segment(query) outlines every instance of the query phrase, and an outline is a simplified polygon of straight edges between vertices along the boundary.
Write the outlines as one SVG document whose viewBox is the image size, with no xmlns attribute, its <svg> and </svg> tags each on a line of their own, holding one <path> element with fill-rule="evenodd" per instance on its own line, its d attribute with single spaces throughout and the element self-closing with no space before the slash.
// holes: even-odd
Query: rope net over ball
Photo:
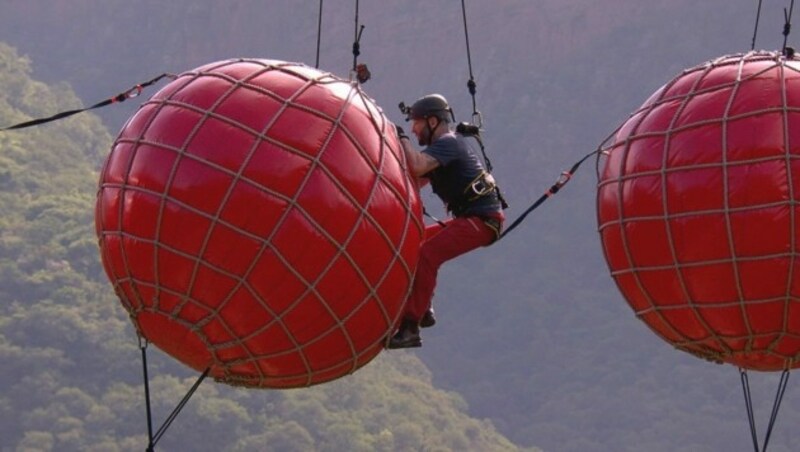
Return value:
<svg viewBox="0 0 800 452">
<path fill-rule="evenodd" d="M 255 387 L 284 388 L 320 384 L 355 371 L 376 356 L 396 323 L 411 286 L 422 234 L 421 205 L 393 126 L 357 84 L 303 65 L 272 60 L 240 59 L 211 63 L 183 74 L 146 101 L 122 129 L 101 172 L 96 208 L 96 226 L 104 268 L 140 336 L 197 371 L 209 368 L 211 376 L 224 383 Z"/>
<path fill-rule="evenodd" d="M 730 363 L 744 369 L 772 371 L 797 367 L 800 350 L 800 266 L 798 260 L 800 177 L 800 62 L 780 53 L 763 51 L 725 56 L 684 71 L 653 94 L 603 146 L 598 163 L 598 224 L 605 256 L 613 278 L 637 317 L 673 346 L 709 360 Z"/>
</svg>

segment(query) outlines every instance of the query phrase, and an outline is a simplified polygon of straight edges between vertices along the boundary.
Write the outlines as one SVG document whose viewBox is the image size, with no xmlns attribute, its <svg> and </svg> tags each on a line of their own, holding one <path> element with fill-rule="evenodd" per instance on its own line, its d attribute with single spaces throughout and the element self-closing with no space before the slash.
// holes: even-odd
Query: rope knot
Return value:
<svg viewBox="0 0 800 452">
<path fill-rule="evenodd" d="M 471 77 L 467 84 L 470 94 L 474 96 L 476 94 L 476 90 L 477 84 Z"/>
</svg>

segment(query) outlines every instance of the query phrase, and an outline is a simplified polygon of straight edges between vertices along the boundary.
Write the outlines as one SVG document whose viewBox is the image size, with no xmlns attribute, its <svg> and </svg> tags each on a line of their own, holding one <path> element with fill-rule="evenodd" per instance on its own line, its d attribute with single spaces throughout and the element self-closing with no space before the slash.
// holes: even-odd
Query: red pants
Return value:
<svg viewBox="0 0 800 452">
<path fill-rule="evenodd" d="M 425 230 L 425 237 L 420 249 L 420 253 L 411 293 L 405 307 L 405 318 L 410 320 L 419 322 L 425 313 L 431 306 L 439 268 L 445 262 L 477 248 L 491 244 L 497 237 L 497 232 L 477 217 L 454 218 L 444 221 L 444 225 L 438 223 L 427 226 Z M 498 218 L 502 221 L 502 213 Z"/>
</svg>

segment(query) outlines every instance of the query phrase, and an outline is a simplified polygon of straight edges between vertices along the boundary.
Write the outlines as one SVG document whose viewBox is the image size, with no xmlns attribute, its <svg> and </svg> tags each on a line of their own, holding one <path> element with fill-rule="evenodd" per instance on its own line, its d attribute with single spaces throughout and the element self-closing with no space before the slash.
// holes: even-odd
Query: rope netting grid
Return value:
<svg viewBox="0 0 800 452">
<path fill-rule="evenodd" d="M 623 181 L 638 176 L 625 174 L 624 167 L 628 157 L 633 139 L 637 130 L 649 113 L 653 111 L 664 99 L 648 104 L 643 110 L 634 112 L 633 117 L 639 114 L 639 119 L 630 134 L 626 136 L 623 144 L 624 152 L 623 156 L 620 160 L 621 169 L 619 173 L 619 177 L 611 181 L 601 181 L 598 185 L 598 191 L 606 184 L 617 183 L 617 204 L 619 208 L 619 220 L 599 225 L 599 230 L 601 234 L 605 228 L 618 224 L 621 231 L 626 221 L 635 221 L 637 218 L 625 217 L 622 208 L 623 204 Z M 649 310 L 658 312 L 658 306 L 640 278 L 629 246 L 627 234 L 621 233 L 622 246 L 629 265 L 628 269 L 624 271 L 616 270 L 611 273 L 615 277 L 624 273 L 632 273 L 636 284 L 639 290 L 644 296 L 650 306 Z M 688 341 L 690 339 L 674 328 L 672 324 L 661 317 L 662 324 L 669 328 L 671 333 Z M 674 79 L 662 89 L 661 95 L 667 92 L 669 87 L 678 79 Z M 616 141 L 611 149 L 607 149 L 602 152 L 609 154 L 617 147 Z M 637 311 L 636 315 L 640 317 L 649 311 Z M 662 335 L 656 329 L 657 334 Z"/>
<path fill-rule="evenodd" d="M 116 272 L 120 269 L 115 266 L 115 270 L 113 288 L 123 305 L 127 307 L 129 314 L 144 308 L 145 304 L 142 296 L 138 288 L 134 283 L 130 285 L 130 291 L 133 296 L 128 296 L 127 292 L 123 289 L 122 283 L 135 280 L 130 273 L 129 261 L 125 249 L 120 241 L 120 253 L 122 260 L 121 270 L 124 271 L 124 277 L 120 277 Z M 124 209 L 118 208 L 116 222 L 118 229 L 115 234 L 123 237 L 122 225 L 124 219 L 123 215 Z M 102 191 L 104 187 L 111 187 L 120 189 L 120 197 L 124 197 L 124 189 L 127 184 L 127 178 L 126 183 L 119 185 L 104 183 L 98 188 L 98 195 Z M 98 215 L 96 220 L 99 224 L 104 235 L 99 238 L 102 242 L 108 233 L 108 228 L 104 222 L 105 218 Z M 124 173 L 127 176 L 130 172 L 134 159 L 134 154 L 132 152 L 125 166 Z M 113 261 L 106 247 L 100 247 L 103 254 L 104 261 L 109 262 Z M 107 158 L 104 162 L 100 174 L 106 174 L 109 166 L 111 163 L 111 158 Z M 158 116 L 154 114 L 150 116 L 145 127 L 149 127 L 149 124 Z M 141 142 L 140 137 L 131 144 L 138 147 Z M 98 196 L 98 204 L 103 204 L 103 199 Z M 157 267 L 155 267 L 154 272 L 157 276 Z M 133 304 L 134 300 L 139 303 Z M 160 109 L 164 105 L 157 107 Z"/>
<path fill-rule="evenodd" d="M 390 319 L 388 315 L 385 311 L 379 298 L 375 287 L 378 287 L 388 275 L 395 261 L 399 261 L 401 264 L 408 277 L 411 278 L 411 272 L 408 264 L 401 258 L 400 251 L 402 245 L 402 241 L 396 248 L 391 242 L 385 231 L 382 230 L 377 222 L 368 211 L 366 207 L 360 207 L 361 210 L 359 218 L 355 225 L 359 224 L 364 219 L 370 222 L 375 227 L 376 227 L 386 241 L 393 249 L 392 265 L 389 265 L 386 270 L 378 281 L 374 286 L 369 285 L 366 276 L 359 270 L 352 257 L 347 252 L 345 248 L 347 242 L 343 244 L 339 244 L 316 223 L 311 216 L 302 209 L 302 207 L 292 203 L 293 208 L 299 211 L 312 223 L 314 223 L 316 228 L 330 241 L 338 246 L 339 251 L 336 257 L 340 255 L 344 256 L 358 273 L 363 282 L 368 286 L 370 292 L 364 300 L 356 306 L 356 308 L 351 311 L 351 315 L 356 312 L 366 303 L 372 298 L 377 303 L 383 314 L 384 318 L 389 324 L 393 323 L 397 319 Z M 182 254 L 186 257 L 192 259 L 195 263 L 195 271 L 193 275 L 193 284 L 196 274 L 196 270 L 200 264 L 211 267 L 216 271 L 225 274 L 229 277 L 233 277 L 237 280 L 239 285 L 246 285 L 253 295 L 257 295 L 256 293 L 249 285 L 246 280 L 248 276 L 240 277 L 226 272 L 222 269 L 213 267 L 207 262 L 203 261 L 201 257 L 203 254 L 202 249 L 197 256 L 188 255 L 179 251 L 180 250 L 170 249 L 157 239 L 152 241 L 154 246 L 162 247 L 178 254 Z M 270 248 L 284 263 L 298 278 L 298 279 L 303 281 L 307 288 L 307 292 L 314 292 L 321 300 L 321 296 L 316 291 L 314 285 L 320 280 L 324 273 L 314 282 L 305 281 L 300 274 L 289 265 L 287 260 L 281 256 L 277 249 L 269 243 L 270 237 L 264 243 L 261 252 L 266 248 Z M 184 144 L 183 148 L 178 149 L 174 149 L 168 146 L 163 146 L 163 144 L 153 143 L 149 144 L 158 145 L 163 148 L 167 148 L 180 154 L 184 158 L 196 158 L 188 153 L 187 154 L 185 147 L 190 142 L 192 137 L 203 122 L 209 118 L 215 116 L 211 112 L 212 108 L 207 111 L 202 112 L 204 115 L 204 119 L 197 124 L 193 132 Z M 196 214 L 209 218 L 214 223 L 209 228 L 209 234 L 215 223 L 224 224 L 235 229 L 240 233 L 244 235 L 252 235 L 247 231 L 241 230 L 232 225 L 228 224 L 220 218 L 220 212 L 213 216 L 209 216 L 203 212 L 179 202 L 176 203 L 183 208 L 186 208 Z M 390 185 L 390 190 L 398 196 L 402 203 L 406 208 L 406 213 L 405 224 L 407 225 L 411 223 L 411 221 L 418 222 L 411 214 L 410 209 L 410 203 L 401 196 L 400 190 Z M 172 314 L 175 320 L 194 331 L 201 337 L 204 337 L 200 328 L 203 325 L 193 325 L 189 322 L 186 322 L 176 316 L 180 311 L 181 306 L 174 308 Z M 191 287 L 186 294 L 176 294 L 185 300 L 182 304 L 191 303 L 202 308 L 202 303 L 192 299 L 188 294 L 191 294 Z M 339 319 L 329 310 L 332 316 L 336 318 L 336 322 L 332 329 L 340 328 L 347 336 L 346 330 L 342 325 L 346 322 L 349 316 L 342 319 Z M 334 124 L 331 134 L 334 132 L 337 127 L 342 127 L 345 132 L 352 141 L 352 136 L 340 123 L 341 118 L 330 118 Z M 373 164 L 373 168 L 379 176 L 376 178 L 371 191 L 374 194 L 379 182 L 383 180 L 381 173 Z M 159 214 L 159 219 L 163 211 L 163 205 L 167 200 L 168 187 L 163 193 L 152 193 L 162 198 L 162 209 Z M 307 346 L 308 343 L 301 345 L 295 340 L 295 350 L 290 350 L 286 353 L 298 352 L 303 353 L 302 347 Z M 258 186 L 258 184 L 254 181 L 249 181 L 240 174 L 235 174 L 234 180 L 231 185 L 232 187 L 236 179 L 243 180 L 251 184 Z M 291 310 L 291 306 L 278 316 L 275 312 L 270 312 L 276 320 L 273 321 L 280 321 L 285 314 Z M 214 350 L 231 344 L 209 344 L 207 340 L 206 343 L 210 350 Z M 216 171 L 229 171 L 224 168 L 219 167 L 210 162 L 203 162 L 206 164 L 213 167 Z M 295 199 L 289 199 L 288 202 L 294 202 L 301 192 L 305 183 L 305 181 L 295 193 Z M 308 362 L 306 359 L 307 376 L 309 383 L 312 376 L 312 369 L 308 366 Z M 260 140 L 270 141 L 270 138 L 264 133 L 259 134 L 255 132 L 258 136 Z M 251 353 L 248 360 L 256 360 L 267 357 L 265 356 L 256 356 Z M 287 100 L 284 105 L 284 109 L 289 106 L 298 107 L 298 105 L 294 105 L 290 100 Z M 334 176 L 328 172 L 328 174 L 332 179 L 338 185 L 340 189 L 344 188 L 342 184 L 335 180 Z M 136 187 L 124 186 L 123 190 L 141 190 L 141 188 Z M 277 193 L 272 192 L 266 187 L 258 187 L 273 196 Z M 134 286 L 141 284 L 147 285 L 151 283 L 144 281 L 134 281 Z M 386 145 L 385 137 L 382 141 L 381 151 L 382 159 L 384 154 L 383 146 Z M 352 358 L 353 360 L 353 365 L 356 366 L 359 356 L 354 355 Z M 165 290 L 156 280 L 156 290 Z M 287 149 L 291 152 L 295 152 L 301 155 L 304 155 L 301 151 L 294 149 Z M 365 159 L 369 161 L 368 157 L 363 149 L 359 149 Z M 246 130 L 248 129 L 244 124 L 232 124 Z M 238 338 L 239 345 L 245 346 L 242 342 L 248 338 Z M 393 154 L 396 159 L 401 159 L 403 156 L 398 155 L 396 150 Z M 268 310 L 269 310 L 268 306 L 259 298 L 259 302 Z M 405 192 L 408 193 L 409 185 L 408 187 L 409 181 L 406 181 L 406 187 L 404 187 Z M 355 202 L 355 197 L 347 193 L 348 196 L 352 202 Z M 143 309 L 145 304 L 140 301 L 138 309 Z M 228 327 L 228 333 L 235 337 L 237 336 Z M 163 109 L 163 105 L 169 104 L 171 101 L 167 101 L 158 107 Z M 138 144 L 144 142 L 140 136 L 136 143 Z M 273 232 L 277 231 L 281 225 L 279 223 L 273 230 Z M 263 88 L 250 86 L 251 89 L 263 90 Z M 355 226 L 352 232 L 348 241 L 353 237 L 355 230 Z M 314 369 L 313 372 L 320 372 L 326 369 Z M 328 332 L 323 332 L 318 338 L 324 337 Z M 287 148 L 281 143 L 272 143 L 282 147 Z M 281 325 L 289 336 L 290 334 L 286 327 Z M 170 179 L 170 184 L 175 171 L 174 167 Z M 223 308 L 227 300 L 225 300 L 218 310 Z M 204 243 L 203 249 L 208 241 L 208 234 Z M 326 116 L 321 112 L 314 112 L 321 116 Z M 352 342 L 348 335 L 347 337 L 350 342 L 352 352 Z M 175 203 L 177 201 L 171 198 L 169 202 Z M 127 234 L 123 231 L 119 231 L 120 235 Z M 230 366 L 234 364 L 228 362 L 225 366 Z M 265 93 L 265 94 L 275 96 L 274 93 Z M 420 225 L 416 224 L 417 229 L 421 229 Z M 128 274 L 127 277 L 133 280 L 132 276 Z M 223 365 L 217 360 L 216 365 Z M 227 92 L 230 93 L 234 89 L 233 87 Z M 269 128 L 269 124 L 264 131 L 265 133 Z M 223 98 L 220 98 L 217 103 L 221 102 Z M 317 158 L 321 158 L 322 152 L 320 154 Z M 307 82 L 306 87 L 311 86 Z M 281 221 L 285 220 L 285 214 Z M 251 267 L 248 271 L 252 271 L 252 264 Z M 266 325 L 262 330 L 268 328 Z M 372 121 L 375 125 L 374 117 Z M 309 176 L 313 171 L 309 171 Z M 369 195 L 371 200 L 373 195 Z M 401 239 L 405 241 L 405 236 Z M 335 262 L 335 258 L 330 261 Z M 316 162 L 313 166 L 317 167 Z M 159 220 L 159 226 L 161 223 L 160 218 Z M 177 167 L 177 158 L 175 164 Z M 352 92 L 350 98 L 352 100 Z M 276 114 L 276 118 L 280 116 Z M 320 166 L 319 168 L 326 169 Z M 262 239 L 258 237 L 252 237 L 256 238 Z M 253 131 L 247 130 L 252 133 Z M 298 300 L 302 299 L 301 296 Z M 214 312 L 208 312 L 211 314 Z M 257 334 L 255 333 L 249 336 Z M 326 309 L 328 308 L 326 304 Z"/>
<path fill-rule="evenodd" d="M 347 240 L 348 243 L 352 238 L 352 233 Z M 316 283 L 316 281 L 309 286 L 310 287 L 314 287 Z M 371 288 L 373 294 L 376 295 L 374 291 L 374 288 Z M 323 275 L 327 270 L 327 269 L 323 271 Z M 374 187 L 376 187 L 377 186 L 373 186 L 373 194 L 374 192 Z M 325 333 L 323 333 L 320 337 L 324 336 Z M 384 316 L 386 316 L 386 314 L 384 311 Z M 347 243 L 346 242 L 344 246 L 346 246 Z M 363 274 L 362 277 L 363 278 L 364 278 Z M 330 267 L 331 266 L 327 267 L 330 268 Z M 339 122 L 338 120 L 337 123 Z"/>
<path fill-rule="evenodd" d="M 336 315 L 325 301 L 323 296 L 316 290 L 316 285 L 334 264 L 335 260 L 331 259 L 326 267 L 321 271 L 316 280 L 310 282 L 298 271 L 294 267 L 278 248 L 273 245 L 273 239 L 288 218 L 291 209 L 286 209 L 271 233 L 264 243 L 258 255 L 251 262 L 250 266 L 245 273 L 245 278 L 251 274 L 261 253 L 268 247 L 297 280 L 301 281 L 306 287 L 306 292 L 297 297 L 294 302 L 287 306 L 281 314 L 276 314 L 272 308 L 251 288 L 250 292 L 270 314 L 274 319 L 246 336 L 237 338 L 233 341 L 248 353 L 249 359 L 232 360 L 227 362 L 225 368 L 227 373 L 232 366 L 260 359 L 258 355 L 252 352 L 246 344 L 248 340 L 257 336 L 268 329 L 276 322 L 281 322 L 281 327 L 293 343 L 294 349 L 287 350 L 286 354 L 297 352 L 302 357 L 308 378 L 307 384 L 311 384 L 311 376 L 314 371 L 303 349 L 315 340 L 301 344 L 283 323 L 283 317 L 304 301 L 310 291 L 332 318 L 336 319 L 339 329 L 344 333 L 352 355 L 356 354 L 355 348 L 341 320 Z M 303 155 L 313 163 L 298 187 L 293 198 L 289 199 L 289 206 L 298 206 L 298 199 L 316 169 L 321 168 L 320 160 L 333 134 L 334 127 L 321 147 L 320 153 L 315 156 Z M 284 101 L 280 109 L 262 131 L 262 135 L 266 135 L 287 108 L 295 104 L 297 97 L 304 93 L 308 87 L 313 86 L 313 81 L 307 80 L 305 84 L 292 95 Z M 238 284 L 207 319 L 215 317 L 223 310 L 234 295 Z M 230 93 L 242 86 L 248 86 L 248 81 L 259 75 L 261 72 L 255 72 L 240 82 L 236 81 L 232 87 Z M 243 171 L 253 153 L 260 143 L 256 141 L 235 178 L 241 180 Z M 315 224 L 316 229 L 332 242 L 337 243 L 320 225 L 316 224 L 308 213 L 304 212 L 308 220 Z M 218 220 L 235 184 L 235 179 L 231 184 L 217 214 L 214 218 Z M 229 347 L 229 342 L 210 346 L 211 351 Z M 205 254 L 205 248 L 213 227 L 208 232 L 199 255 Z M 340 109 L 340 115 L 333 124 L 338 125 L 349 101 Z M 194 273 L 187 292 L 191 294 L 194 283 Z M 350 237 L 345 243 L 337 245 L 341 253 L 349 241 Z M 205 324 L 201 320 L 193 329 L 199 329 Z M 256 365 L 261 379 L 265 378 L 260 367 Z M 228 374 L 227 380 L 238 380 L 235 376 Z M 260 357 L 273 357 L 282 353 Z M 359 271 L 359 275 L 365 280 L 367 279 Z M 318 338 L 324 337 L 326 333 L 321 333 Z M 174 314 L 180 312 L 176 307 Z M 201 121 L 197 127 L 203 126 Z M 225 96 L 221 96 L 220 103 Z M 200 265 L 198 260 L 196 267 Z"/>
<path fill-rule="evenodd" d="M 616 277 L 626 274 L 632 275 L 641 293 L 649 303 L 649 308 L 635 311 L 638 317 L 653 313 L 658 316 L 661 324 L 682 340 L 673 343 L 677 347 L 706 358 L 718 360 L 726 353 L 733 353 L 725 340 L 751 340 L 760 336 L 774 336 L 776 332 L 753 334 L 750 324 L 746 324 L 748 335 L 739 337 L 723 337 L 710 328 L 698 308 L 723 307 L 734 305 L 739 307 L 746 323 L 746 305 L 779 301 L 784 301 L 786 310 L 790 302 L 800 301 L 791 295 L 791 268 L 788 274 L 787 291 L 785 297 L 750 300 L 744 298 L 737 267 L 742 262 L 776 258 L 788 258 L 791 262 L 796 256 L 793 236 L 791 252 L 750 257 L 737 255 L 733 240 L 734 235 L 730 228 L 730 214 L 752 211 L 785 204 L 793 206 L 791 201 L 762 204 L 736 208 L 728 205 L 727 174 L 729 166 L 750 164 L 777 159 L 770 157 L 719 163 L 666 168 L 666 162 L 671 136 L 678 132 L 715 123 L 725 127 L 732 121 L 766 113 L 781 112 L 784 123 L 788 124 L 788 113 L 800 111 L 787 105 L 785 94 L 781 107 L 760 109 L 740 115 L 729 115 L 730 107 L 739 85 L 777 67 L 783 68 L 782 60 L 771 53 L 748 53 L 739 59 L 721 58 L 709 63 L 687 71 L 664 87 L 655 101 L 648 103 L 630 117 L 640 115 L 634 128 L 623 142 L 617 142 L 602 151 L 607 155 L 622 148 L 625 154 L 619 161 L 623 171 L 633 141 L 639 138 L 663 136 L 665 140 L 663 161 L 660 170 L 631 173 L 620 171 L 618 177 L 598 183 L 598 190 L 609 184 L 617 184 L 617 203 L 619 210 L 619 218 L 599 225 L 600 232 L 615 225 L 620 228 L 623 249 L 628 260 L 628 268 L 621 270 L 612 270 L 612 276 Z M 675 219 L 722 213 L 728 221 L 728 242 L 732 257 L 713 261 L 689 262 L 679 262 L 674 241 L 671 232 L 670 222 Z M 668 174 L 685 171 L 691 168 L 718 168 L 725 172 L 725 204 L 721 209 L 676 213 L 670 212 L 667 205 L 666 179 Z M 728 262 L 735 270 L 738 299 L 698 304 L 692 300 L 681 270 L 694 267 Z M 635 221 L 663 220 L 674 264 L 663 266 L 644 266 L 636 264 L 624 226 Z M 657 174 L 661 176 L 663 216 L 645 217 L 625 216 L 622 197 L 623 183 L 637 178 Z M 723 116 L 717 119 L 701 121 L 676 128 L 674 122 L 689 100 L 699 95 L 728 88 L 732 91 Z M 659 305 L 639 277 L 642 272 L 669 270 L 674 271 L 681 284 L 681 289 L 688 303 L 684 305 L 672 306 Z M 718 85 L 704 89 L 697 89 L 701 80 L 713 69 L 740 63 L 746 59 L 777 60 L 776 64 L 731 83 Z M 660 104 L 680 100 L 683 104 L 676 112 L 667 131 L 656 133 L 652 132 L 636 135 L 640 123 Z M 682 333 L 661 313 L 669 310 L 689 308 L 699 322 L 705 326 L 707 338 L 693 339 Z M 679 99 L 663 97 L 669 90 L 672 83 L 692 72 L 703 71 L 688 93 L 681 95 Z M 789 332 L 785 320 L 783 327 L 767 351 L 771 353 L 775 345 L 783 336 L 800 337 L 797 333 Z M 797 157 L 785 154 L 788 178 L 791 184 L 791 160 Z M 706 347 L 708 336 L 715 340 L 722 351 Z M 779 355 L 788 363 L 793 363 L 798 356 Z M 723 142 L 723 154 L 728 154 L 727 142 Z M 790 224 L 794 227 L 794 213 L 792 209 Z M 788 133 L 784 138 L 784 146 L 788 146 Z"/>
<path fill-rule="evenodd" d="M 197 271 L 201 263 L 205 263 L 203 257 L 212 232 L 221 221 L 221 213 L 237 181 L 242 178 L 242 173 L 260 143 L 256 140 L 248 152 L 237 173 L 234 174 L 227 191 L 215 215 L 210 217 L 211 222 L 196 257 L 192 255 L 194 266 L 186 292 L 183 296 L 184 301 L 174 307 L 169 317 L 174 318 L 178 317 L 185 304 L 189 302 L 195 283 Z M 182 157 L 193 158 L 186 148 L 192 141 L 195 135 L 210 117 L 214 116 L 218 119 L 222 119 L 240 128 L 244 128 L 253 133 L 249 128 L 225 117 L 211 115 L 225 100 L 240 88 L 240 81 L 233 78 L 219 77 L 231 83 L 229 89 L 220 96 L 208 110 L 201 111 L 202 119 L 198 121 L 180 149 L 176 150 Z M 255 263 L 256 258 L 242 277 L 234 276 L 237 283 L 227 296 L 222 300 L 217 308 L 208 312 L 206 319 L 215 318 L 230 302 L 236 292 L 250 273 Z M 157 222 L 160 228 L 163 218 L 162 214 L 167 204 L 171 199 L 167 194 L 173 183 L 173 179 L 180 160 L 176 159 L 162 195 L 161 204 Z M 220 319 L 222 326 L 230 336 L 234 338 L 233 342 L 249 356 L 248 362 L 255 360 L 255 356 L 242 338 L 237 339 L 237 334 L 233 329 L 224 319 Z M 306 371 L 310 376 L 311 366 L 299 343 L 288 328 L 281 321 L 280 325 L 293 346 L 298 351 Z M 204 324 L 202 320 L 195 324 L 191 324 L 190 329 L 198 335 L 210 351 L 216 351 L 230 344 L 212 344 L 202 330 Z M 212 353 L 215 365 L 223 369 L 226 375 L 225 380 L 231 378 L 230 369 L 231 364 L 225 363 L 219 358 L 217 353 Z M 278 112 L 272 120 L 266 124 L 260 134 L 264 136 L 287 106 L 287 102 L 283 102 Z M 256 296 L 262 308 L 266 310 L 273 319 L 278 316 L 269 305 Z M 283 259 L 284 265 L 293 272 L 294 276 L 305 283 L 305 280 Z M 275 229 L 283 222 L 288 215 L 290 209 L 286 209 Z M 256 70 L 242 81 L 246 84 L 248 80 L 260 74 Z M 269 245 L 265 241 L 257 253 L 259 257 Z M 255 369 L 259 375 L 259 379 L 265 379 L 262 369 L 256 365 Z M 205 309 L 205 304 L 197 300 L 192 300 L 192 304 Z M 161 244 L 160 235 L 156 235 L 155 244 Z M 288 199 L 288 206 L 293 205 L 297 199 Z M 224 64 L 211 70 L 221 69 L 228 64 Z M 312 158 L 312 169 L 318 163 Z M 240 229 L 233 225 L 227 225 L 235 230 Z M 273 252 L 279 255 L 274 248 L 270 247 Z M 201 73 L 197 77 L 202 77 L 206 75 Z M 169 105 L 169 100 L 162 103 Z M 180 91 L 174 91 L 172 95 L 176 94 Z M 158 261 L 157 254 L 154 259 Z M 250 292 L 255 295 L 255 290 Z M 282 194 L 280 198 L 285 198 Z M 245 231 L 236 231 L 240 233 Z"/>
<path fill-rule="evenodd" d="M 655 333 L 682 350 L 716 362 L 735 357 L 736 353 L 761 353 L 777 358 L 782 364 L 782 371 L 762 446 L 759 446 L 753 405 L 746 368 L 739 368 L 752 442 L 755 452 L 767 449 L 786 388 L 790 369 L 794 367 L 800 353 L 795 349 L 776 350 L 784 338 L 793 339 L 795 346 L 800 340 L 800 331 L 794 331 L 789 323 L 791 304 L 800 304 L 800 300 L 792 292 L 797 253 L 796 232 L 796 208 L 793 163 L 797 163 L 798 156 L 793 154 L 790 116 L 800 114 L 800 107 L 790 107 L 787 72 L 794 74 L 794 80 L 800 79 L 800 66 L 794 64 L 793 57 L 773 52 L 752 52 L 745 54 L 723 57 L 686 71 L 663 87 L 629 118 L 629 122 L 639 115 L 623 141 L 607 139 L 601 146 L 601 155 L 610 158 L 612 152 L 623 149 L 617 177 L 602 181 L 600 162 L 602 157 L 598 156 L 598 215 L 600 231 L 617 226 L 628 268 L 614 269 L 608 256 L 612 274 L 617 282 L 620 275 L 631 274 L 640 293 L 650 308 L 636 308 L 635 312 Z M 731 258 L 682 263 L 672 233 L 672 220 L 722 213 L 725 219 L 725 237 Z M 737 250 L 732 216 L 741 213 L 749 213 L 784 206 L 788 212 L 788 251 L 747 256 Z M 672 213 L 668 199 L 668 175 L 699 168 L 718 169 L 722 174 L 722 209 L 707 209 Z M 786 192 L 785 199 L 753 203 L 735 207 L 731 205 L 732 194 L 729 184 L 730 172 L 737 167 L 781 160 Z M 729 159 L 733 151 L 728 140 L 731 122 L 774 113 L 780 114 L 782 155 Z M 678 133 L 707 125 L 719 125 L 721 132 L 721 162 L 668 167 L 671 140 Z M 630 247 L 625 224 L 634 224 L 639 221 L 663 221 L 673 265 L 658 266 L 637 265 Z M 694 300 L 683 276 L 684 269 L 727 263 L 733 272 L 737 299 L 712 303 Z M 782 296 L 756 298 L 747 296 L 739 267 L 744 263 L 774 260 L 786 260 L 785 282 Z M 626 216 L 623 199 L 624 182 L 655 175 L 659 177 L 662 215 L 641 216 Z M 750 110 L 736 115 L 732 114 L 734 99 L 744 84 L 763 75 L 774 77 L 776 70 L 780 86 L 780 105 Z M 671 306 L 658 304 L 640 277 L 641 272 L 670 270 L 677 276 L 685 303 Z M 722 117 L 676 126 L 678 120 L 691 100 L 701 95 L 724 90 L 729 90 Z M 663 137 L 661 166 L 658 170 L 625 172 L 634 140 L 650 137 Z M 746 330 L 743 336 L 721 335 L 712 329 L 699 309 L 730 307 L 737 307 Z M 748 307 L 767 303 L 782 303 L 781 327 L 756 334 L 748 318 Z M 664 314 L 671 310 L 688 309 L 706 330 L 706 337 L 691 339 Z M 679 102 L 665 131 L 637 132 L 640 126 L 661 104 Z M 617 218 L 603 223 L 600 212 L 602 188 L 616 183 Z M 712 70 L 735 65 L 737 74 L 733 82 L 714 85 L 708 88 L 697 89 Z M 678 80 L 701 70 L 688 92 L 670 97 L 666 95 Z M 743 77 L 745 63 L 770 61 L 772 63 Z M 647 313 L 654 313 L 675 340 L 645 319 Z M 745 342 L 744 350 L 733 351 L 726 341 Z M 754 343 L 761 338 L 768 339 L 769 345 L 756 347 Z M 720 349 L 712 349 L 708 344 L 709 337 L 715 341 Z"/>
</svg>

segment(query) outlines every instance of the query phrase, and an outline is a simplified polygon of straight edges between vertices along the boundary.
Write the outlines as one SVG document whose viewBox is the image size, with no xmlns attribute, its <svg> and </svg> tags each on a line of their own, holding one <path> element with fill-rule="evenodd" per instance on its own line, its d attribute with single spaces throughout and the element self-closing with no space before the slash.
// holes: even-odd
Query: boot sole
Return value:
<svg viewBox="0 0 800 452">
<path fill-rule="evenodd" d="M 386 349 L 391 349 L 416 348 L 421 347 L 423 341 L 419 340 L 417 341 L 406 342 L 400 343 L 392 343 L 391 341 L 387 344 Z"/>
</svg>

